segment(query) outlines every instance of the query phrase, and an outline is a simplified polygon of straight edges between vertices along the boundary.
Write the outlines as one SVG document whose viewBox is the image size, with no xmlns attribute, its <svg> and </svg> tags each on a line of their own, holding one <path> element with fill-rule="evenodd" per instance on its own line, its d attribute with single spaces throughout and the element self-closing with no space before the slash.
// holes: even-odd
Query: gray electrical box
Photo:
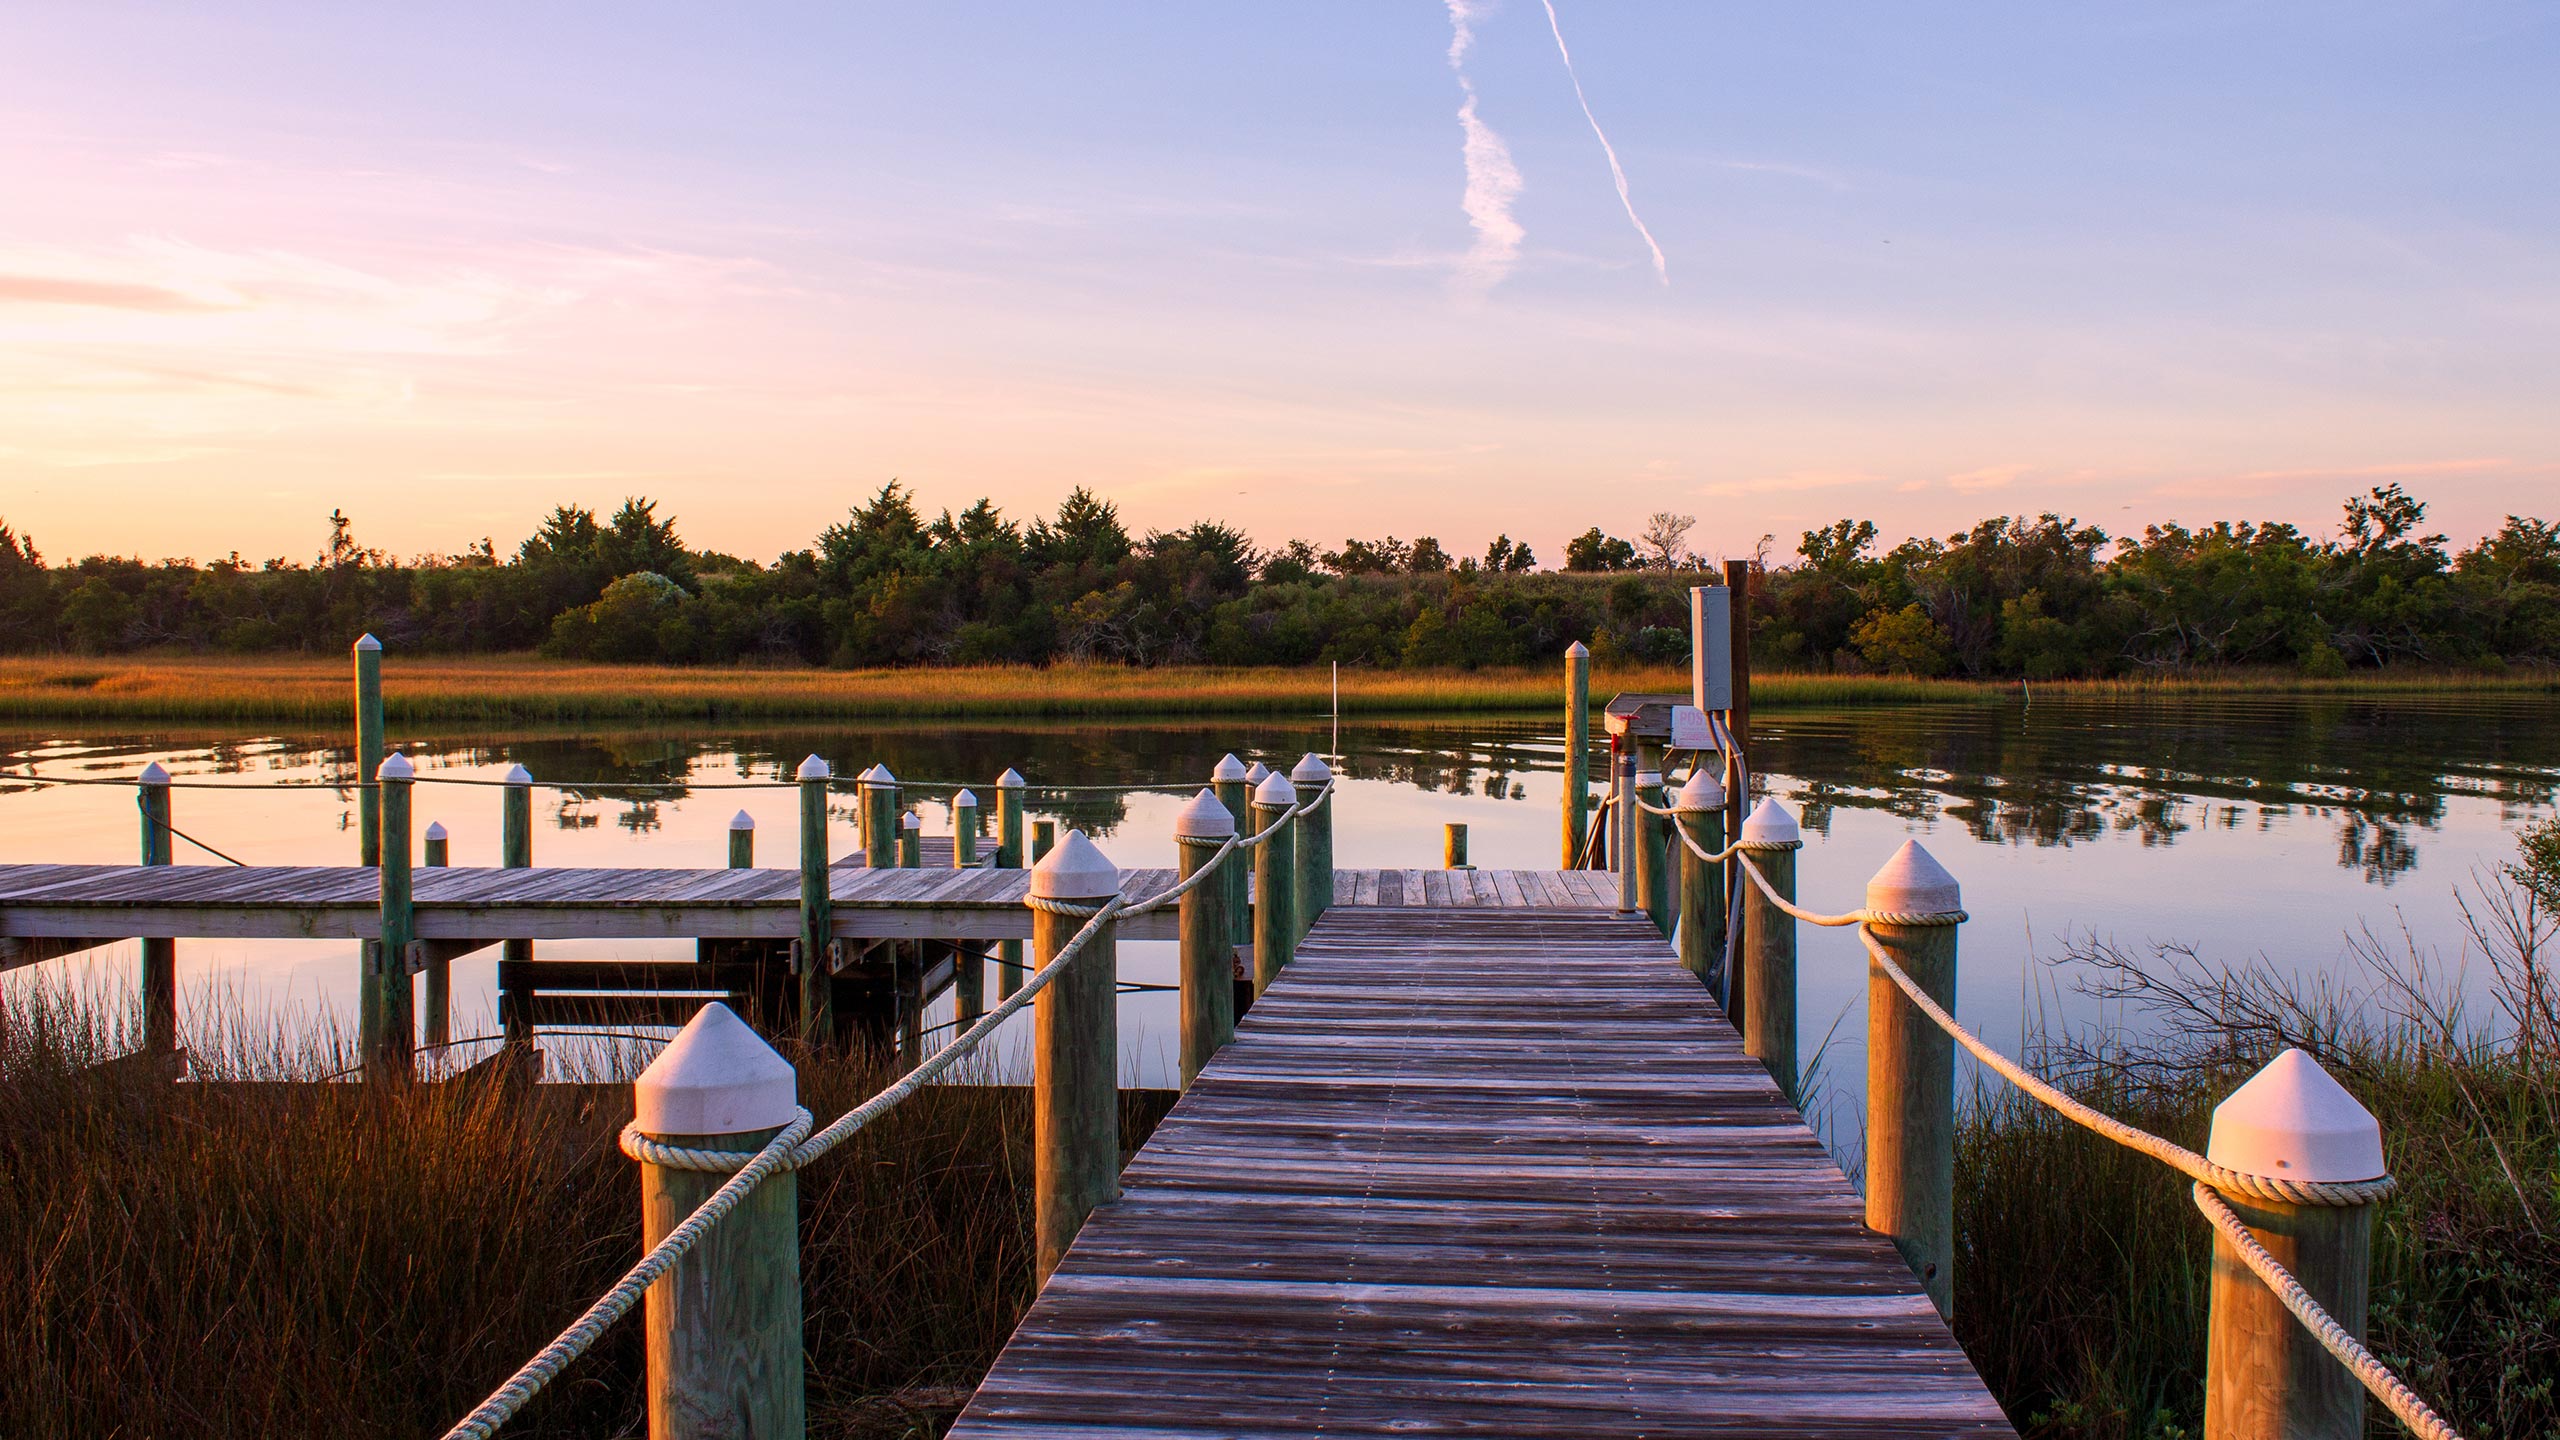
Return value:
<svg viewBox="0 0 2560 1440">
<path fill-rule="evenodd" d="M 1729 711 L 1732 707 L 1730 592 L 1726 586 L 1692 587 L 1693 703 L 1700 711 Z"/>
</svg>

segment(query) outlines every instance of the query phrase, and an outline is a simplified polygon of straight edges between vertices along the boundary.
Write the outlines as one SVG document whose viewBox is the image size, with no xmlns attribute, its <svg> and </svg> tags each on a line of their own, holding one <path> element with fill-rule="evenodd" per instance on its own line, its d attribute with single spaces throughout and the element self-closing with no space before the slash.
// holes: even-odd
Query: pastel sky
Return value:
<svg viewBox="0 0 2560 1440">
<path fill-rule="evenodd" d="M 2560 10 L 2543 3 L 1741 4 L 1542 0 L 1148 4 L 168 6 L 6 0 L 0 46 L 0 514 L 58 560 L 89 552 L 309 557 L 338 505 L 366 541 L 404 555 L 520 538 L 553 503 L 655 495 L 694 543 L 759 557 L 799 544 L 892 476 L 936 508 L 987 495 L 1022 516 L 1092 484 L 1141 527 L 1223 517 L 1264 540 L 1430 534 L 1465 552 L 1506 530 L 1557 560 L 1564 535 L 1687 510 L 1709 555 L 1854 514 L 1900 535 L 2050 507 L 2117 530 L 2159 518 L 2286 518 L 2327 533 L 2346 492 L 2400 479 L 2461 539 L 2560 502 Z"/>
</svg>

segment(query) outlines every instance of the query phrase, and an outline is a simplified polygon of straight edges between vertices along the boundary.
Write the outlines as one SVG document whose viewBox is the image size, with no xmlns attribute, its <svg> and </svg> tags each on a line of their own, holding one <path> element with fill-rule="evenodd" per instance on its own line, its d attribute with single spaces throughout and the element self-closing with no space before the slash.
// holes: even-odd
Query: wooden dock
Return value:
<svg viewBox="0 0 2560 1440">
<path fill-rule="evenodd" d="M 1507 906 L 1502 874 L 1386 871 L 1370 905 L 1351 900 L 1326 913 L 1287 970 L 1123 1172 L 1123 1198 L 1095 1212 L 954 1429 L 952 1436 L 1675 1435 L 2009 1435 L 2010 1427 L 1892 1244 L 1863 1228 L 1859 1196 L 1652 927 L 1603 906 Z M 1395 904 L 1458 883 L 1474 902 L 1491 874 L 1494 903 Z"/>
</svg>

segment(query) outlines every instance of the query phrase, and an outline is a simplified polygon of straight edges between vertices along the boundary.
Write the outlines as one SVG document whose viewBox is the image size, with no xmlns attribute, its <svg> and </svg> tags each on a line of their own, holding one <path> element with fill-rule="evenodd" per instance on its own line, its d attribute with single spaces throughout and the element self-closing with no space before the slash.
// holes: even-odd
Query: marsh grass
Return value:
<svg viewBox="0 0 2560 1440">
<path fill-rule="evenodd" d="M 528 657 L 393 657 L 385 667 L 385 708 L 394 723 L 811 719 L 815 718 L 1321 715 L 1331 710 L 1333 677 L 1322 667 L 1260 669 L 994 666 L 851 670 L 571 664 Z M 339 661 L 305 657 L 211 658 L 179 657 L 16 657 L 0 659 L 0 717 L 20 719 L 156 719 L 338 724 L 349 709 L 349 668 Z M 2554 689 L 2549 674 L 2396 673 L 2317 681 L 2286 672 L 2232 672 L 2142 679 L 2034 683 L 1830 674 L 1764 674 L 1754 678 L 1753 703 L 1764 708 L 1923 703 L 2015 703 L 2023 699 L 2266 692 L 2372 694 Z M 1561 670 L 1388 671 L 1347 668 L 1341 675 L 1342 713 L 1364 716 L 1551 712 L 1561 697 Z M 1678 693 L 1690 687 L 1686 667 L 1610 668 L 1594 678 L 1595 703 L 1618 691 Z"/>
<path fill-rule="evenodd" d="M 134 1067 L 96 1064 L 130 1044 L 123 1019 L 74 995 L 19 990 L 0 1017 L 0 1369 L 0 1435 L 415 1437 L 440 1433 L 585 1308 L 639 1253 L 637 1176 L 614 1142 L 630 1111 L 627 1085 L 313 1084 L 353 1060 L 352 1046 L 327 1031 L 291 1035 L 250 1020 L 194 1031 L 213 1042 L 192 1057 L 201 1083 L 172 1084 Z M 939 1086 L 853 1139 L 800 1177 L 812 1435 L 885 1436 L 938 1433 L 998 1351 L 1031 1293 L 1026 1094 L 1004 1086 Z M 507 1432 L 525 1437 L 641 1434 L 641 1331 L 635 1315 L 552 1385 Z M 873 1091 L 884 1075 L 868 1057 L 802 1058 L 802 1098 L 823 1121 Z M 1130 1097 L 1130 1144 L 1163 1110 L 1163 1096 Z"/>
<path fill-rule="evenodd" d="M 2064 962 L 2086 973 L 2090 992 L 2127 1003 L 2148 1022 L 2140 1045 L 2112 1035 L 2061 1036 L 2039 1049 L 2041 1067 L 2091 1104 L 2201 1152 L 2214 1106 L 2285 1045 L 2309 1049 L 2383 1121 L 2386 1152 L 2403 1189 L 2378 1210 L 2370 1322 L 2372 1348 L 2473 1439 L 2560 1436 L 2560 983 L 2560 925 L 2531 893 L 2485 872 L 2465 896 L 2469 930 L 2451 961 L 2408 936 L 2352 936 L 2364 983 L 2357 988 L 2305 986 L 2262 962 L 2218 967 L 2175 945 L 2134 954 L 2093 938 L 2075 942 Z M 1956 1332 L 2011 1417 L 2028 1435 L 2179 1438 L 2200 1432 L 2211 1246 L 2184 1179 L 2153 1161 L 2098 1138 L 2008 1089 L 1978 1091 L 1958 1136 Z M 2371 1434 L 2400 1433 L 2379 1405 L 2367 1407 Z"/>
</svg>

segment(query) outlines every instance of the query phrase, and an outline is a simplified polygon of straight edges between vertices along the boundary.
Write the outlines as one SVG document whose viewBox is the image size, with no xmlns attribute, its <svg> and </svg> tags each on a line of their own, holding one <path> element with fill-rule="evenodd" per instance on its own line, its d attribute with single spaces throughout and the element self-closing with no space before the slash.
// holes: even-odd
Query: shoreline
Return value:
<svg viewBox="0 0 2560 1440">
<path fill-rule="evenodd" d="M 393 722 L 692 721 L 893 719 L 1174 718 L 1193 716 L 1324 716 L 1331 711 L 1331 675 L 1323 668 L 1000 666 L 849 670 L 601 665 L 508 656 L 391 658 L 384 668 L 385 709 Z M 0 657 L 0 720 L 164 720 L 338 723 L 348 714 L 350 675 L 342 658 Z M 1762 709 L 2235 695 L 2364 697 L 2560 693 L 2560 673 L 2399 672 L 2321 679 L 2280 671 L 2236 671 L 2118 679 L 2035 681 L 1775 673 L 1754 678 L 1753 706 Z M 1428 671 L 1345 670 L 1340 679 L 1344 717 L 1548 713 L 1562 699 L 1559 669 Z M 1593 676 L 1594 701 L 1619 691 L 1677 692 L 1688 689 L 1687 667 L 1602 665 Z"/>
</svg>

